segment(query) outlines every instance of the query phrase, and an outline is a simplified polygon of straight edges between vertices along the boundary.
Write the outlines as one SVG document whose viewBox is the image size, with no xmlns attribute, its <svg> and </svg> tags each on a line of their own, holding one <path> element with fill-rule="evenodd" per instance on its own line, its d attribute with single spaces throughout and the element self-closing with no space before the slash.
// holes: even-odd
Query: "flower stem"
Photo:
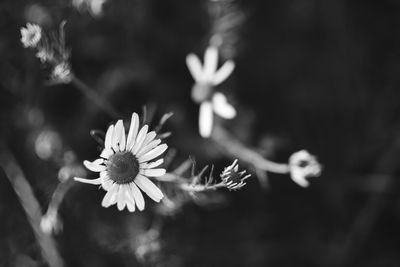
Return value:
<svg viewBox="0 0 400 267">
<path fill-rule="evenodd" d="M 84 93 L 87 98 L 91 101 L 93 101 L 96 105 L 110 116 L 114 118 L 116 118 L 120 116 L 120 115 L 110 103 L 99 95 L 91 88 L 87 85 L 74 74 L 71 74 L 71 83 Z"/>
<path fill-rule="evenodd" d="M 50 267 L 63 267 L 64 263 L 57 249 L 56 243 L 52 236 L 44 234 L 40 228 L 40 223 L 42 216 L 42 211 L 30 185 L 27 180 L 21 168 L 10 151 L 4 149 L 0 154 L 0 161 L 4 168 L 6 175 L 14 189 L 19 199 L 21 204 L 27 215 L 29 223 L 30 223 L 37 241 L 41 249 L 43 257 L 47 262 Z"/>
<path fill-rule="evenodd" d="M 58 211 L 61 204 L 66 194 L 73 185 L 76 184 L 73 179 L 70 178 L 64 182 L 60 182 L 57 186 L 53 194 L 47 209 L 46 214 L 50 214 L 53 213 L 58 214 Z"/>
<path fill-rule="evenodd" d="M 235 139 L 220 126 L 219 125 L 215 125 L 212 136 L 211 137 L 215 142 L 218 145 L 230 156 L 235 159 L 237 158 L 242 161 L 254 166 L 256 169 L 269 172 L 282 174 L 286 174 L 290 172 L 289 164 L 283 164 L 274 162 L 266 159 L 261 155 L 252 149 L 245 146 L 239 141 Z"/>
<path fill-rule="evenodd" d="M 225 184 L 221 183 L 209 185 L 202 185 L 200 184 L 194 185 L 186 183 L 180 185 L 180 188 L 185 191 L 192 192 L 201 192 L 215 190 L 217 189 L 226 187 Z"/>
</svg>

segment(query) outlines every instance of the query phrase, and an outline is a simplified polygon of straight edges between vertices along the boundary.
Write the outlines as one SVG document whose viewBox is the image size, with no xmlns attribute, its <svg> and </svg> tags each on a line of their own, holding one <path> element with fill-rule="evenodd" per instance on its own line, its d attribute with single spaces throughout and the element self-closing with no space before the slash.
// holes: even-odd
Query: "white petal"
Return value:
<svg viewBox="0 0 400 267">
<path fill-rule="evenodd" d="M 144 209 L 145 205 L 144 199 L 142 194 L 139 189 L 136 185 L 135 183 L 130 183 L 130 188 L 132 192 L 135 202 L 139 210 L 142 211 Z"/>
<path fill-rule="evenodd" d="M 129 130 L 127 140 L 126 149 L 129 150 L 131 149 L 135 142 L 136 137 L 138 132 L 139 126 L 139 117 L 137 113 L 133 113 L 131 119 L 130 129 Z"/>
<path fill-rule="evenodd" d="M 165 174 L 166 172 L 166 170 L 162 168 L 157 168 L 159 169 L 144 169 L 140 170 L 140 173 L 146 176 L 151 177 L 159 177 Z"/>
<path fill-rule="evenodd" d="M 153 159 L 157 157 L 163 153 L 165 152 L 165 150 L 169 147 L 165 144 L 161 144 L 163 145 L 160 145 L 150 151 L 138 158 L 139 163 L 142 163 Z"/>
<path fill-rule="evenodd" d="M 164 159 L 160 159 L 158 160 L 153 162 L 147 163 L 142 163 L 140 164 L 140 168 L 144 169 L 148 169 L 157 167 L 163 163 L 164 161 Z"/>
<path fill-rule="evenodd" d="M 206 102 L 201 103 L 199 113 L 199 131 L 201 136 L 205 138 L 207 138 L 211 135 L 213 123 L 213 111 L 211 102 L 206 101 Z"/>
<path fill-rule="evenodd" d="M 83 163 L 86 168 L 94 172 L 99 172 L 104 171 L 106 170 L 106 166 L 102 165 L 100 165 L 100 161 L 99 161 L 100 159 L 99 159 L 92 162 L 85 160 Z M 103 162 L 103 159 L 101 159 L 102 160 L 101 163 Z"/>
<path fill-rule="evenodd" d="M 159 139 L 155 139 L 157 140 L 154 140 L 147 145 L 142 147 L 136 155 L 138 156 L 136 157 L 139 157 L 143 155 L 151 150 L 157 146 L 161 143 L 161 140 Z"/>
<path fill-rule="evenodd" d="M 215 72 L 217 68 L 218 58 L 218 50 L 215 46 L 211 46 L 207 48 L 207 49 L 204 56 L 204 70 L 203 68 L 205 79 L 211 79 L 214 75 Z"/>
<path fill-rule="evenodd" d="M 119 144 L 121 141 L 123 129 L 123 124 L 122 120 L 118 120 L 115 126 L 113 134 L 112 143 L 112 147 L 116 152 L 119 151 L 120 151 Z"/>
<path fill-rule="evenodd" d="M 105 138 L 105 148 L 107 149 L 111 149 L 112 145 L 112 139 L 114 128 L 114 126 L 112 125 L 110 125 L 107 130 Z"/>
<path fill-rule="evenodd" d="M 102 185 L 101 185 L 103 189 L 107 191 L 110 190 L 110 189 L 114 183 L 115 182 L 108 177 L 104 177 L 106 178 L 103 178 Z"/>
<path fill-rule="evenodd" d="M 131 191 L 130 186 L 127 191 L 126 189 L 126 203 L 128 210 L 128 211 L 133 212 L 135 211 L 135 201 Z"/>
<path fill-rule="evenodd" d="M 224 94 L 218 92 L 213 95 L 212 101 L 213 103 L 213 108 L 216 114 L 217 114 L 223 118 L 227 119 L 231 119 L 235 117 L 236 115 L 236 111 L 233 106 L 228 103 L 226 98 Z"/>
<path fill-rule="evenodd" d="M 119 146 L 120 151 L 125 151 L 126 145 L 126 137 L 125 128 L 122 122 L 122 133 L 120 141 Z"/>
<path fill-rule="evenodd" d="M 158 202 L 162 199 L 164 195 L 158 187 L 146 177 L 139 174 L 136 178 L 134 182 L 135 184 L 151 198 L 155 201 Z"/>
<path fill-rule="evenodd" d="M 296 167 L 292 167 L 291 172 L 291 176 L 292 180 L 300 186 L 303 187 L 307 187 L 309 186 L 309 182 L 308 181 L 304 175 L 302 170 L 301 169 Z"/>
<path fill-rule="evenodd" d="M 146 146 L 152 141 L 153 141 L 156 136 L 157 135 L 155 131 L 150 131 L 152 132 L 147 133 L 146 137 L 142 144 L 142 149 L 145 145 Z M 139 149 L 138 153 L 140 151 Z"/>
<path fill-rule="evenodd" d="M 215 86 L 221 83 L 228 78 L 234 69 L 235 68 L 235 64 L 233 61 L 229 60 L 230 61 L 225 62 L 223 66 L 215 73 L 213 77 L 212 82 Z"/>
<path fill-rule="evenodd" d="M 102 206 L 107 208 L 108 207 L 116 203 L 117 201 L 117 195 L 118 185 L 117 184 L 113 184 L 113 185 L 110 189 L 106 194 L 102 202 Z"/>
<path fill-rule="evenodd" d="M 189 54 L 186 58 L 186 63 L 191 74 L 193 78 L 196 82 L 200 82 L 203 81 L 203 72 L 201 63 L 199 59 L 196 55 L 192 54 Z"/>
<path fill-rule="evenodd" d="M 91 179 L 87 179 L 78 177 L 74 177 L 74 180 L 80 182 L 90 184 L 96 185 L 100 185 L 102 182 L 102 178 Z"/>
<path fill-rule="evenodd" d="M 107 159 L 112 155 L 114 154 L 114 151 L 110 148 L 107 148 L 103 149 L 103 150 L 100 155 L 100 157 Z"/>
<path fill-rule="evenodd" d="M 117 195 L 117 206 L 118 210 L 122 211 L 125 207 L 126 203 L 126 190 L 125 186 L 127 185 L 119 185 L 119 189 Z"/>
<path fill-rule="evenodd" d="M 131 150 L 134 155 L 138 152 L 141 147 L 143 142 L 145 139 L 147 135 L 148 127 L 148 125 L 144 125 L 141 130 L 140 130 L 136 139 L 136 141 L 134 145 Z"/>
</svg>

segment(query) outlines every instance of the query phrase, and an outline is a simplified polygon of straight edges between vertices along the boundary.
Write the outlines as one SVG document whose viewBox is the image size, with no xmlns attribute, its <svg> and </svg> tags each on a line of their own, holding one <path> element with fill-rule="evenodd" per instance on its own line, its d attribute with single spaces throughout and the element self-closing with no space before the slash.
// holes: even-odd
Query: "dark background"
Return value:
<svg viewBox="0 0 400 267">
<path fill-rule="evenodd" d="M 400 123 L 400 2 L 395 0 L 377 1 L 312 0 L 254 1 L 236 1 L 236 8 L 246 17 L 234 33 L 239 38 L 233 43 L 236 68 L 232 76 L 220 87 L 237 107 L 239 117 L 223 125 L 243 142 L 277 162 L 285 162 L 292 152 L 305 148 L 317 156 L 324 167 L 322 177 L 311 180 L 311 186 L 306 189 L 297 186 L 288 176 L 269 174 L 269 189 L 263 190 L 254 175 L 240 192 L 221 191 L 225 201 L 219 205 L 186 205 L 181 212 L 167 219 L 161 237 L 163 247 L 158 260 L 147 264 L 161 266 L 400 266 L 399 203 Z M 36 4 L 48 13 L 43 28 L 55 28 L 65 18 L 67 46 L 72 50 L 71 65 L 75 74 L 105 97 L 128 119 L 133 111 L 140 112 L 143 104 L 157 105 L 156 116 L 172 110 L 175 114 L 165 127 L 174 133 L 167 142 L 178 151 L 173 166 L 191 155 L 196 158 L 199 166 L 214 163 L 218 174 L 230 160 L 216 150 L 209 141 L 201 139 L 197 132 L 198 106 L 191 101 L 190 91 L 193 81 L 185 64 L 185 56 L 192 51 L 202 56 L 210 35 L 209 2 L 176 0 L 161 1 L 109 0 L 104 6 L 104 16 L 96 18 L 83 11 L 77 11 L 69 1 L 33 1 L 1 0 L 0 7 L 0 145 L 12 151 L 23 169 L 44 211 L 58 182 L 56 164 L 37 158 L 33 146 L 33 136 L 44 129 L 52 129 L 61 135 L 63 145 L 75 151 L 80 161 L 97 157 L 96 143 L 89 135 L 89 129 L 104 129 L 112 119 L 88 100 L 71 84 L 47 86 L 49 71 L 36 59 L 32 50 L 24 49 L 20 42 L 20 28 L 35 17 L 28 11 Z M 148 228 L 153 215 L 150 208 L 141 213 L 119 212 L 114 206 L 106 210 L 100 206 L 104 191 L 80 184 L 73 187 L 64 200 L 60 211 L 65 230 L 56 236 L 61 253 L 68 266 L 140 266 L 131 249 L 138 230 Z M 45 266 L 26 216 L 10 183 L 3 174 L 0 179 L 0 266 Z M 44 121 L 43 128 L 35 128 L 28 121 L 32 110 L 40 110 Z"/>
</svg>

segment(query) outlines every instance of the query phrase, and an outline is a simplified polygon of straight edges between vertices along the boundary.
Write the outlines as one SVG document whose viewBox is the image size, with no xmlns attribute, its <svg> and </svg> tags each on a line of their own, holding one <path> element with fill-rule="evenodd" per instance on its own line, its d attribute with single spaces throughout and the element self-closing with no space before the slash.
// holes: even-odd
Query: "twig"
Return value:
<svg viewBox="0 0 400 267">
<path fill-rule="evenodd" d="M 64 182 L 60 182 L 57 186 L 53 194 L 44 217 L 52 215 L 57 217 L 58 219 L 58 212 L 61 204 L 66 194 L 73 185 L 76 184 L 73 179 L 70 178 Z"/>
<path fill-rule="evenodd" d="M 288 164 L 275 163 L 266 159 L 261 155 L 255 151 L 243 145 L 240 141 L 235 139 L 231 136 L 219 125 L 215 125 L 212 136 L 211 137 L 217 145 L 221 147 L 224 151 L 234 159 L 238 159 L 249 164 L 249 165 L 253 165 L 256 169 L 276 173 L 283 174 L 287 174 L 290 172 L 290 168 Z"/>
<path fill-rule="evenodd" d="M 181 189 L 190 192 L 200 192 L 216 190 L 220 188 L 224 188 L 227 186 L 223 183 L 214 184 L 210 185 L 206 185 L 198 184 L 194 185 L 186 183 L 182 184 L 180 186 Z"/>
<path fill-rule="evenodd" d="M 78 78 L 75 74 L 71 74 L 71 83 L 84 93 L 85 95 L 89 100 L 94 102 L 98 107 L 104 111 L 113 118 L 121 117 L 120 116 L 120 115 L 110 103 L 99 95 L 95 93 L 95 91 Z"/>
<path fill-rule="evenodd" d="M 27 215 L 28 219 L 41 250 L 43 257 L 51 267 L 63 267 L 64 263 L 57 249 L 56 243 L 52 236 L 43 233 L 40 228 L 40 223 L 42 216 L 41 208 L 33 193 L 33 191 L 24 174 L 21 168 L 18 164 L 12 153 L 5 149 L 0 152 L 0 161 L 4 168 L 6 175 L 14 189 L 19 199 L 21 204 Z"/>
</svg>

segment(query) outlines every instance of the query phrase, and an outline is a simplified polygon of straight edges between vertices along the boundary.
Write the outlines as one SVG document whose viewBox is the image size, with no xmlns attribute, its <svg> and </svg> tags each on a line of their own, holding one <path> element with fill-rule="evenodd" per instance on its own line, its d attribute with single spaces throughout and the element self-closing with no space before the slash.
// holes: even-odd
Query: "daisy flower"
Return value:
<svg viewBox="0 0 400 267">
<path fill-rule="evenodd" d="M 200 104 L 199 121 L 199 130 L 202 137 L 208 137 L 211 135 L 213 123 L 213 113 L 215 113 L 221 117 L 227 119 L 233 119 L 236 115 L 236 111 L 233 106 L 228 103 L 225 95 L 219 92 L 215 93 L 213 88 L 218 85 L 228 78 L 234 69 L 235 65 L 233 61 L 229 60 L 226 62 L 217 70 L 218 58 L 218 48 L 211 46 L 207 48 L 204 57 L 204 65 L 202 66 L 199 58 L 193 54 L 189 54 L 186 59 L 187 66 L 195 82 L 195 84 L 192 89 L 192 97 L 195 102 Z"/>
<path fill-rule="evenodd" d="M 312 177 L 316 177 L 320 176 L 322 170 L 322 166 L 318 162 L 315 156 L 311 155 L 307 150 L 302 150 L 292 154 L 289 159 L 290 174 L 293 181 L 299 185 L 303 187 L 309 187 L 309 182 L 307 179 Z"/>
<path fill-rule="evenodd" d="M 220 176 L 223 182 L 229 190 L 236 190 L 240 189 L 244 186 L 247 184 L 243 182 L 251 176 L 250 174 L 246 174 L 246 170 L 239 172 L 239 168 L 238 161 L 237 158 L 232 164 L 224 169 Z"/>
<path fill-rule="evenodd" d="M 144 125 L 139 131 L 139 118 L 137 114 L 133 112 L 129 131 L 127 137 L 122 120 L 117 121 L 116 125 L 110 125 L 106 133 L 104 148 L 99 158 L 92 162 L 88 161 L 84 161 L 85 167 L 94 172 L 99 173 L 99 178 L 91 180 L 75 177 L 75 181 L 96 185 L 100 185 L 107 192 L 102 202 L 102 207 L 108 207 L 117 203 L 118 210 L 122 210 L 126 207 L 131 212 L 135 212 L 135 204 L 141 212 L 145 206 L 145 202 L 141 191 L 145 192 L 153 201 L 159 202 L 163 197 L 163 192 L 147 177 L 158 177 L 164 175 L 166 171 L 162 168 L 156 168 L 164 162 L 163 158 L 153 161 L 167 150 L 167 144 L 161 144 L 161 139 L 155 139 L 156 135 L 154 131 L 148 132 L 148 125 Z"/>
<path fill-rule="evenodd" d="M 37 46 L 41 38 L 42 34 L 42 30 L 40 26 L 36 24 L 27 23 L 26 28 L 23 27 L 20 29 L 21 33 L 21 41 L 24 47 L 27 48 L 29 47 L 34 48 Z"/>
</svg>

